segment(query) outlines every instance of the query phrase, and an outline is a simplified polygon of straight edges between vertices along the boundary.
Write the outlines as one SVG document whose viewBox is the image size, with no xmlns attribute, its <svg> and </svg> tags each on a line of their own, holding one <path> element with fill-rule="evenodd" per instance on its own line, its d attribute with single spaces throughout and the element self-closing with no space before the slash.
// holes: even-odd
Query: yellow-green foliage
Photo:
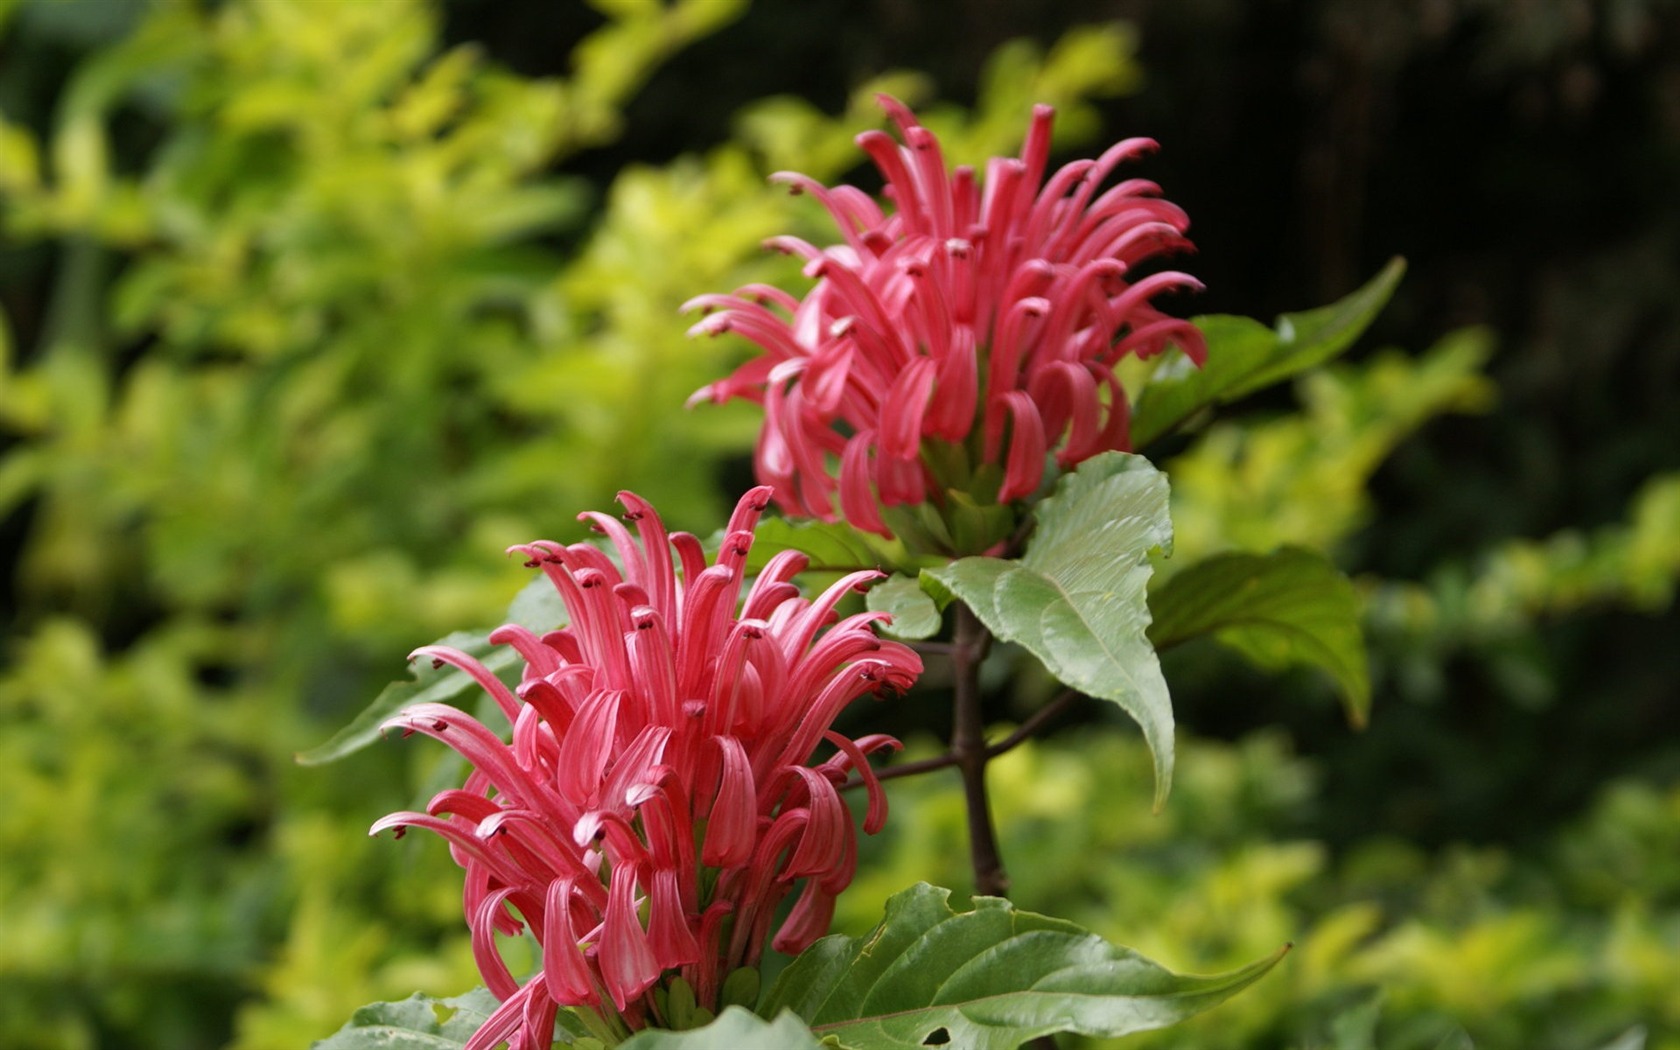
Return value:
<svg viewBox="0 0 1680 1050">
<path fill-rule="evenodd" d="M 0 117 L 0 219 L 7 245 L 49 244 L 57 261 L 47 322 L 26 347 L 0 317 L 0 515 L 27 513 L 14 623 L 2 666 L 0 866 L 0 1033 L 16 1047 L 298 1047 L 335 1029 L 360 1003 L 475 984 L 459 911 L 459 877 L 442 849 L 365 839 L 373 818 L 416 801 L 437 753 L 393 744 L 332 768 L 296 769 L 290 754 L 322 740 L 402 669 L 402 653 L 453 629 L 493 624 L 526 576 L 500 549 L 541 536 L 576 538 L 575 514 L 632 487 L 655 501 L 673 526 L 710 532 L 720 521 L 719 461 L 748 449 L 758 420 L 749 406 L 680 407 L 746 349 L 731 341 L 690 341 L 676 309 L 689 296 L 771 278 L 798 287 L 797 264 L 760 248 L 764 237 L 791 229 L 826 237 L 821 207 L 766 185 L 768 173 L 787 166 L 832 181 L 858 161 L 852 135 L 882 121 L 874 90 L 929 103 L 926 77 L 892 72 L 862 86 L 840 117 L 780 98 L 747 107 L 735 140 L 663 166 L 625 169 L 602 194 L 565 173 L 568 158 L 619 133 L 624 104 L 663 58 L 743 11 L 734 0 L 598 1 L 605 23 L 576 47 L 565 79 L 532 80 L 498 68 L 469 46 L 439 52 L 439 9 L 416 1 L 238 0 L 140 7 L 133 27 L 74 67 L 44 135 Z M 1058 105 L 1064 145 L 1095 131 L 1087 99 L 1135 84 L 1128 34 L 1105 28 L 1076 30 L 1047 52 L 1011 44 L 993 62 L 976 112 L 934 106 L 931 119 L 965 160 L 1016 148 L 1034 100 Z M 139 108 L 160 130 L 156 149 L 119 163 L 112 127 L 123 107 Z"/>
</svg>

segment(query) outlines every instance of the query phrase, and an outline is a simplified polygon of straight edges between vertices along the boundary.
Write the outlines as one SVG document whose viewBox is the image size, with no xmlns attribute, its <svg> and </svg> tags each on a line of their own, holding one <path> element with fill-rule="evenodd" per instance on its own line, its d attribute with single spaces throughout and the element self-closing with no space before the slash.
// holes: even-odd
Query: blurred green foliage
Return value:
<svg viewBox="0 0 1680 1050">
<path fill-rule="evenodd" d="M 40 287 L 47 306 L 0 325 L 0 512 L 18 532 L 0 701 L 5 717 L 0 882 L 7 918 L 0 956 L 0 1027 L 18 1047 L 293 1047 L 332 1030 L 363 1001 L 475 982 L 445 855 L 369 848 L 362 831 L 429 775 L 397 748 L 330 771 L 292 769 L 291 752 L 318 742 L 400 670 L 399 654 L 454 627 L 495 621 L 525 573 L 498 550 L 543 534 L 575 539 L 571 516 L 631 486 L 654 500 L 674 526 L 710 531 L 725 499 L 720 464 L 749 446 L 757 420 L 745 407 L 684 414 L 681 403 L 739 350 L 686 339 L 676 306 L 699 291 L 797 275 L 797 264 L 759 250 L 763 238 L 822 218 L 764 183 L 769 170 L 793 165 L 830 180 L 849 162 L 855 128 L 879 121 L 875 89 L 923 101 L 930 85 L 909 73 L 863 85 L 837 119 L 790 99 L 770 99 L 742 114 L 740 140 L 657 167 L 628 167 L 603 191 L 564 173 L 567 160 L 617 134 L 625 102 L 661 59 L 740 13 L 739 3 L 598 4 L 603 24 L 577 45 L 567 79 L 529 79 L 499 68 L 469 46 L 439 51 L 438 11 L 422 3 L 340 4 L 256 0 L 224 5 L 136 5 L 124 19 L 97 5 L 24 4 L 8 13 L 8 46 L 83 45 L 46 121 L 0 123 L 6 272 Z M 1010 148 L 1031 99 L 1064 106 L 1063 136 L 1096 130 L 1082 98 L 1129 85 L 1128 36 L 1106 27 L 1072 34 L 1047 55 L 1022 45 L 1001 53 L 978 111 L 934 110 L 956 153 L 977 157 Z"/>
</svg>

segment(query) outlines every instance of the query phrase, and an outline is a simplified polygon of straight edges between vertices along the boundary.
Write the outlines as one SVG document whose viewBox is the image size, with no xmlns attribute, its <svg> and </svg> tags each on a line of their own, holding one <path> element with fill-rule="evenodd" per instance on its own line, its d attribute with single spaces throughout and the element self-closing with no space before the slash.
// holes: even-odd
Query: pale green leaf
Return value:
<svg viewBox="0 0 1680 1050">
<path fill-rule="evenodd" d="M 1325 669 L 1337 683 L 1351 721 L 1362 726 L 1368 716 L 1370 685 L 1361 622 L 1361 604 L 1349 580 L 1321 554 L 1298 548 L 1285 548 L 1267 555 L 1238 552 L 1221 553 L 1180 571 L 1149 596 L 1152 619 L 1148 637 L 1160 650 L 1208 634 L 1269 669 L 1302 664 Z"/>
<path fill-rule="evenodd" d="M 886 612 L 893 617 L 891 624 L 881 626 L 882 632 L 893 637 L 906 640 L 926 639 L 937 633 L 941 625 L 941 617 L 932 597 L 922 588 L 917 578 L 900 574 L 895 574 L 871 587 L 866 595 L 867 605 L 871 611 Z"/>
<path fill-rule="evenodd" d="M 784 1010 L 772 1021 L 764 1021 L 741 1006 L 731 1006 L 711 1023 L 701 1028 L 682 1031 L 645 1029 L 620 1045 L 620 1050 L 770 1050 L 819 1050 L 821 1044 L 796 1015 Z"/>
<path fill-rule="evenodd" d="M 1017 562 L 976 556 L 957 560 L 946 567 L 924 570 L 924 576 L 962 600 L 998 638 L 1020 644 L 1035 655 L 1058 680 L 1087 694 L 1115 702 L 1138 722 L 1154 754 L 1157 778 L 1156 804 L 1163 802 L 1171 782 L 1173 724 L 1170 699 L 1157 657 L 1145 634 L 1151 620 L 1145 592 L 1151 572 L 1149 552 L 1171 546 L 1166 478 L 1142 457 L 1110 452 L 1079 465 L 1036 510 L 1037 528 L 1025 556 Z"/>
<path fill-rule="evenodd" d="M 1141 448 L 1178 426 L 1201 408 L 1229 402 L 1322 364 L 1346 350 L 1366 329 L 1391 296 L 1405 270 L 1404 260 L 1396 258 L 1365 285 L 1332 305 L 1280 316 L 1273 330 L 1249 318 L 1221 315 L 1195 318 L 1208 343 L 1207 361 L 1199 370 L 1177 349 L 1164 355 L 1138 397 L 1130 427 L 1133 446 Z"/>
<path fill-rule="evenodd" d="M 487 990 L 480 988 L 461 996 L 441 1000 L 417 993 L 406 1000 L 371 1004 L 358 1009 L 339 1032 L 313 1044 L 312 1050 L 460 1050 L 499 1004 Z"/>
<path fill-rule="evenodd" d="M 976 897 L 974 911 L 956 913 L 949 904 L 950 891 L 923 883 L 890 899 L 883 923 L 865 938 L 830 936 L 816 943 L 783 971 L 761 1005 L 761 1014 L 793 1010 L 820 1036 L 834 1036 L 854 1050 L 884 1050 L 941 1044 L 973 1050 L 1009 1050 L 1037 1037 L 1060 1031 L 1108 1038 L 1170 1025 L 1214 1006 L 1264 975 L 1288 949 L 1232 973 L 1209 977 L 1179 976 L 1126 948 L 1112 945 L 1066 921 L 1017 910 L 1002 898 Z"/>
</svg>

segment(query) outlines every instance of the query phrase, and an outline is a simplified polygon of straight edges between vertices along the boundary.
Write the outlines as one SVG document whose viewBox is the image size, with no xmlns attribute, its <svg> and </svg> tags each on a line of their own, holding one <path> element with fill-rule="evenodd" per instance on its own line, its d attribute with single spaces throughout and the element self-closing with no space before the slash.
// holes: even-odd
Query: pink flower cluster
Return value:
<svg viewBox="0 0 1680 1050">
<path fill-rule="evenodd" d="M 408 707 L 385 725 L 436 737 L 466 757 L 474 768 L 462 788 L 439 793 L 424 812 L 395 812 L 372 830 L 424 828 L 443 836 L 465 873 L 465 909 L 479 969 L 501 1005 L 467 1048 L 548 1048 L 559 1006 L 591 1006 L 630 1029 L 662 1021 L 650 989 L 671 974 L 686 978 L 701 1006 L 715 1009 L 720 983 L 735 967 L 756 965 L 767 937 L 778 950 L 796 953 L 827 931 L 836 894 L 850 882 L 855 868 L 855 831 L 838 789 L 855 771 L 867 788 L 866 831 L 874 833 L 886 818 L 886 800 L 866 756 L 898 742 L 879 734 L 852 740 L 830 729 L 837 712 L 861 694 L 905 690 L 922 670 L 916 653 L 872 633 L 872 612 L 837 618 L 838 600 L 881 574 L 857 571 L 808 600 L 790 580 L 807 562 L 797 551 L 776 553 L 743 593 L 747 553 L 771 491 L 758 487 L 739 502 L 714 565 L 693 535 L 667 532 L 651 506 L 628 492 L 619 496 L 638 535 L 610 515 L 583 514 L 611 540 L 619 565 L 600 547 L 539 542 L 516 548 L 551 579 L 570 615 L 570 626 L 540 636 L 518 625 L 500 627 L 490 640 L 514 647 L 526 662 L 521 683 L 511 691 L 475 658 L 449 647 L 425 646 L 413 655 L 464 669 L 497 702 L 513 726 L 511 744 L 454 707 L 431 703 Z M 541 945 L 542 969 L 522 985 L 513 977 L 493 938 L 527 929 Z M 776 907 L 802 881 L 797 901 L 778 927 Z M 826 740 L 832 756 L 810 764 Z"/>
<path fill-rule="evenodd" d="M 1194 325 L 1158 311 L 1150 299 L 1170 289 L 1202 287 L 1189 275 L 1168 270 L 1137 278 L 1136 269 L 1165 252 L 1189 249 L 1187 216 L 1147 180 L 1131 179 L 1096 193 L 1115 166 L 1156 148 L 1149 138 L 1123 140 L 1096 159 L 1071 162 L 1044 182 L 1053 111 L 1037 106 L 1020 158 L 993 158 L 982 185 L 970 167 L 948 171 L 937 140 L 900 102 L 881 98 L 904 141 L 880 131 L 864 132 L 856 141 L 879 168 L 896 209 L 889 217 L 866 193 L 850 186 L 826 187 L 799 173 L 773 177 L 815 197 L 830 211 L 844 242 L 822 250 L 795 237 L 776 237 L 768 244 L 809 260 L 804 272 L 817 283 L 802 300 L 764 284 L 698 297 L 686 305 L 710 311 L 690 333 L 739 332 L 765 353 L 694 396 L 721 401 L 740 396 L 763 404 L 766 418 L 756 450 L 757 474 L 789 511 L 831 521 L 839 514 L 855 526 L 891 536 L 878 507 L 943 502 L 946 487 L 960 487 L 982 502 L 1009 502 L 1038 489 L 1050 451 L 1063 470 L 1102 451 L 1129 449 L 1129 403 L 1114 368 L 1129 353 L 1145 358 L 1175 344 L 1199 365 L 1206 345 Z M 962 470 L 949 469 L 953 457 L 924 447 L 938 441 L 959 447 Z M 978 484 L 982 465 L 1002 466 Z"/>
</svg>

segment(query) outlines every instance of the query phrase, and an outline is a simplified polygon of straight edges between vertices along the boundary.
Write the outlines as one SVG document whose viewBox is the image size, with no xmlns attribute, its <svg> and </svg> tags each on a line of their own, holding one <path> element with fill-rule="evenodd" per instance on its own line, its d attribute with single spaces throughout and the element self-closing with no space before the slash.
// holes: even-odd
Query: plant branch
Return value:
<svg viewBox="0 0 1680 1050">
<path fill-rule="evenodd" d="M 952 654 L 954 699 L 951 755 L 961 774 L 966 805 L 971 866 L 974 874 L 976 895 L 1004 896 L 1009 885 L 998 846 L 985 784 L 985 767 L 991 756 L 984 734 L 979 677 L 980 666 L 991 641 L 991 634 L 966 605 L 957 602 Z"/>
<path fill-rule="evenodd" d="M 1073 688 L 1066 688 L 1051 701 L 1024 720 L 1020 726 L 1002 740 L 986 747 L 987 759 L 998 757 L 1024 742 L 1051 721 L 1071 708 L 1084 695 Z"/>
<path fill-rule="evenodd" d="M 1055 718 L 1069 710 L 1084 695 L 1073 688 L 1068 688 L 1030 716 L 1015 730 L 998 742 L 986 744 L 984 751 L 987 760 L 999 757 L 1023 743 Z M 876 779 L 883 781 L 928 773 L 958 765 L 960 760 L 952 750 L 937 755 L 876 770 Z M 839 789 L 843 791 L 863 786 L 864 780 L 861 775 L 854 773 Z"/>
</svg>

